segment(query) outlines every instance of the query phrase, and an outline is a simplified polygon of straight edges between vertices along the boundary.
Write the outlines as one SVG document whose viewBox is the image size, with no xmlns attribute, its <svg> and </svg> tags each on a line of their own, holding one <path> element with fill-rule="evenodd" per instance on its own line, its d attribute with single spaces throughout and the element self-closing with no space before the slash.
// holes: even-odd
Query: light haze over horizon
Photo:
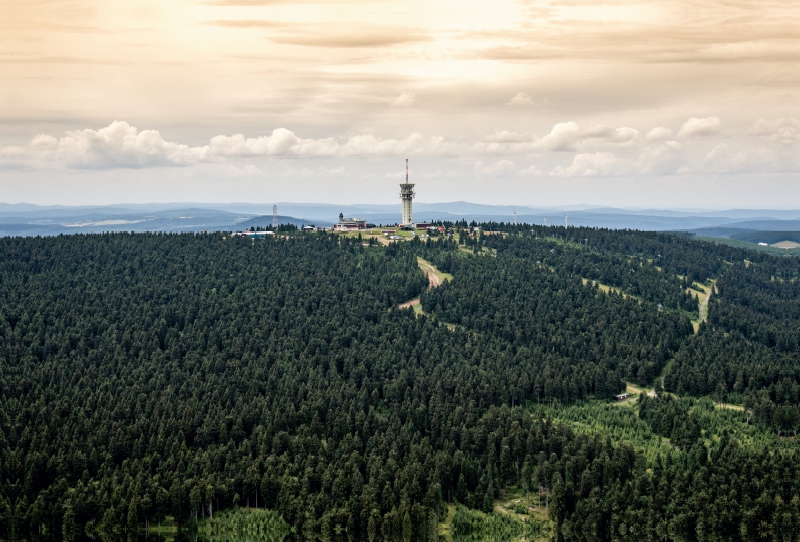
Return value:
<svg viewBox="0 0 800 542">
<path fill-rule="evenodd" d="M 800 197 L 800 71 L 800 6 L 795 2 L 634 0 L 492 1 L 477 0 L 351 1 L 217 0 L 124 3 L 93 0 L 4 0 L 0 31 L 0 202 L 69 205 L 191 201 L 198 202 L 275 201 L 396 204 L 406 156 L 410 159 L 410 181 L 417 184 L 417 203 L 458 201 L 538 207 L 584 205 L 667 209 L 796 208 Z"/>
</svg>

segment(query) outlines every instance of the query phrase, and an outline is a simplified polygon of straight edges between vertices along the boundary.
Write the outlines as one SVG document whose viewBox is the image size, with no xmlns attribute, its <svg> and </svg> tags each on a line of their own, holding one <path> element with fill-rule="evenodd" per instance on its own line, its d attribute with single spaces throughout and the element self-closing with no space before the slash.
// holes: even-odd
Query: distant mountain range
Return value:
<svg viewBox="0 0 800 542">
<path fill-rule="evenodd" d="M 626 209 L 583 205 L 555 208 L 489 205 L 466 202 L 442 203 L 414 203 L 414 218 L 418 221 L 451 220 L 513 222 L 515 218 L 520 223 L 564 225 L 566 214 L 569 226 L 581 226 L 665 231 L 686 231 L 705 236 L 744 239 L 759 238 L 757 232 L 800 232 L 800 210 L 737 209 L 725 210 L 704 210 Z M 272 204 L 236 203 L 209 204 L 205 203 L 124 204 L 101 206 L 46 206 L 0 203 L 0 236 L 26 236 L 113 231 L 223 231 L 270 225 L 272 221 Z M 400 218 L 400 204 L 382 205 L 357 204 L 348 205 L 278 202 L 279 222 L 303 225 L 329 226 L 336 222 L 340 212 L 349 217 L 358 217 L 377 224 L 395 224 Z"/>
</svg>

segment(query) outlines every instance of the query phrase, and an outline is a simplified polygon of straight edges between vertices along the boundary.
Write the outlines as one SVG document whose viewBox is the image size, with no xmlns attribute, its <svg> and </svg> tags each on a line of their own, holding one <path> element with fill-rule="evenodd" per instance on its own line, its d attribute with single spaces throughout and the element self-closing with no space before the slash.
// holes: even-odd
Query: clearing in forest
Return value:
<svg viewBox="0 0 800 542">
<path fill-rule="evenodd" d="M 434 288 L 439 286 L 445 281 L 453 280 L 452 274 L 442 272 L 437 269 L 427 261 L 422 258 L 418 257 L 418 264 L 421 270 L 426 273 L 429 281 L 429 288 Z M 420 298 L 416 297 L 399 305 L 398 308 L 403 309 L 413 307 L 416 312 L 422 312 L 422 309 L 420 305 Z"/>
</svg>

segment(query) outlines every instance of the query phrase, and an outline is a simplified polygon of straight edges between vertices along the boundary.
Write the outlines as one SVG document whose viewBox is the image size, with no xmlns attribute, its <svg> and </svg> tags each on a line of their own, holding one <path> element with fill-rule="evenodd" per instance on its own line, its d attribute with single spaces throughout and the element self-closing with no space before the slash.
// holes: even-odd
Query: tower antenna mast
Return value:
<svg viewBox="0 0 800 542">
<path fill-rule="evenodd" d="M 412 201 L 415 194 L 414 189 L 414 184 L 408 183 L 408 159 L 406 159 L 406 176 L 405 183 L 400 184 L 401 191 L 400 194 L 402 205 L 402 220 L 401 225 L 405 226 L 409 226 L 413 225 L 412 212 Z"/>
<path fill-rule="evenodd" d="M 273 230 L 277 227 L 277 205 L 273 205 L 273 207 L 272 226 Z"/>
</svg>

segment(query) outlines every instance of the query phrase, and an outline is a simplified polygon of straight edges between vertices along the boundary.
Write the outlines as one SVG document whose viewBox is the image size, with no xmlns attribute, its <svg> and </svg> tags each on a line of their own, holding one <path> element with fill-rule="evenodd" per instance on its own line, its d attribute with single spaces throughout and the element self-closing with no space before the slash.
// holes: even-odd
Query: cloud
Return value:
<svg viewBox="0 0 800 542">
<path fill-rule="evenodd" d="M 415 102 L 415 98 L 414 94 L 405 92 L 391 102 L 391 105 L 397 107 L 407 107 L 413 105 Z"/>
<path fill-rule="evenodd" d="M 37 135 L 24 147 L 5 147 L 0 153 L 6 161 L 17 162 L 62 163 L 69 167 L 86 169 L 116 167 L 176 166 L 193 164 L 210 159 L 208 147 L 193 147 L 164 140 L 158 131 L 152 130 L 139 131 L 134 127 L 123 121 L 114 121 L 109 126 L 96 130 L 88 129 L 68 132 L 61 138 L 43 134 Z"/>
<path fill-rule="evenodd" d="M 515 132 L 511 132 L 507 130 L 500 131 L 497 131 L 489 135 L 484 137 L 484 141 L 495 142 L 516 142 L 529 141 L 531 137 L 529 134 L 522 134 Z"/>
<path fill-rule="evenodd" d="M 293 156 L 316 157 L 339 156 L 379 156 L 422 153 L 435 153 L 446 154 L 452 152 L 455 148 L 438 136 L 427 139 L 418 133 L 413 133 L 404 139 L 382 139 L 372 134 L 363 134 L 337 138 L 306 139 L 285 128 L 274 129 L 270 135 L 247 139 L 242 134 L 214 136 L 207 145 L 194 147 L 165 140 L 157 130 L 140 130 L 124 121 L 114 121 L 109 126 L 96 130 L 89 129 L 69 132 L 62 138 L 41 134 L 34 137 L 27 145 L 0 147 L 0 163 L 4 168 L 64 166 L 81 169 L 155 167 L 164 166 L 186 166 L 204 162 L 216 162 L 226 159 L 265 156 Z"/>
<path fill-rule="evenodd" d="M 648 132 L 645 137 L 646 141 L 660 141 L 669 138 L 673 133 L 671 129 L 663 127 L 655 127 Z"/>
<path fill-rule="evenodd" d="M 551 171 L 551 175 L 564 177 L 587 176 L 608 176 L 621 174 L 622 164 L 620 160 L 612 154 L 607 152 L 599 152 L 594 154 L 588 153 L 577 154 L 574 158 L 572 163 L 569 167 L 565 168 L 558 166 Z"/>
<path fill-rule="evenodd" d="M 719 144 L 706 154 L 703 163 L 705 172 L 718 173 L 744 173 L 758 171 L 779 171 L 783 168 L 780 160 L 770 151 L 764 148 L 750 148 L 737 152 L 731 152 L 727 144 Z"/>
<path fill-rule="evenodd" d="M 485 165 L 481 160 L 474 164 L 474 170 L 478 175 L 485 176 L 493 176 L 498 177 L 507 175 L 514 166 L 514 162 L 509 160 L 500 160 L 490 165 Z"/>
<path fill-rule="evenodd" d="M 800 120 L 793 118 L 781 118 L 769 120 L 761 118 L 754 123 L 749 129 L 750 134 L 762 137 L 772 141 L 788 144 L 800 141 Z"/>
<path fill-rule="evenodd" d="M 524 176 L 538 176 L 542 174 L 538 167 L 536 165 L 532 165 L 527 168 L 519 171 L 517 175 Z"/>
<path fill-rule="evenodd" d="M 420 133 L 413 133 L 403 140 L 391 139 L 381 139 L 371 134 L 356 135 L 344 140 L 334 138 L 312 139 L 303 139 L 284 127 L 273 130 L 272 135 L 255 138 L 246 138 L 241 134 L 230 136 L 216 136 L 210 140 L 210 155 L 217 157 L 286 155 L 291 156 L 331 156 L 392 155 L 422 152 L 425 148 L 426 139 Z M 432 138 L 430 142 L 435 145 L 439 140 Z"/>
<path fill-rule="evenodd" d="M 581 134 L 581 139 L 594 139 L 601 140 L 607 143 L 629 146 L 637 141 L 641 134 L 635 129 L 628 127 L 613 128 L 603 125 L 598 125 L 592 127 Z"/>
<path fill-rule="evenodd" d="M 539 105 L 534 101 L 532 97 L 523 92 L 518 92 L 515 96 L 511 98 L 509 102 L 505 105 L 514 106 L 522 106 L 522 107 Z"/>
<path fill-rule="evenodd" d="M 534 148 L 558 151 L 572 151 L 586 148 L 597 145 L 631 146 L 637 142 L 641 134 L 635 129 L 627 127 L 614 128 L 603 125 L 597 125 L 585 130 L 581 130 L 576 122 L 556 123 L 550 133 L 535 142 Z"/>
<path fill-rule="evenodd" d="M 567 151 L 574 150 L 577 142 L 580 136 L 580 130 L 578 124 L 570 121 L 571 122 L 560 123 L 556 124 L 552 129 L 550 133 L 546 135 L 536 142 L 534 148 L 544 149 L 558 151 Z"/>
<path fill-rule="evenodd" d="M 635 129 L 628 127 L 615 128 L 603 125 L 597 125 L 583 131 L 576 122 L 569 121 L 554 125 L 549 133 L 541 137 L 536 137 L 526 133 L 522 134 L 505 130 L 497 131 L 483 138 L 483 140 L 473 145 L 473 151 L 490 154 L 547 151 L 559 152 L 588 150 L 598 148 L 626 148 L 633 147 L 641 141 L 641 134 Z"/>
<path fill-rule="evenodd" d="M 416 29 L 403 27 L 382 27 L 374 25 L 318 25 L 310 24 L 288 26 L 281 29 L 269 37 L 270 41 L 281 44 L 330 48 L 360 48 L 383 47 L 430 41 L 431 36 Z"/>
<path fill-rule="evenodd" d="M 685 122 L 678 133 L 678 137 L 687 138 L 706 137 L 716 135 L 720 132 L 721 124 L 721 120 L 717 117 L 712 117 L 702 118 L 692 117 Z"/>
<path fill-rule="evenodd" d="M 668 141 L 663 144 L 653 148 L 648 148 L 639 155 L 638 161 L 635 165 L 635 169 L 638 173 L 645 174 L 665 174 L 674 173 L 680 168 L 683 161 L 683 157 L 681 153 L 683 145 L 677 141 Z"/>
</svg>

